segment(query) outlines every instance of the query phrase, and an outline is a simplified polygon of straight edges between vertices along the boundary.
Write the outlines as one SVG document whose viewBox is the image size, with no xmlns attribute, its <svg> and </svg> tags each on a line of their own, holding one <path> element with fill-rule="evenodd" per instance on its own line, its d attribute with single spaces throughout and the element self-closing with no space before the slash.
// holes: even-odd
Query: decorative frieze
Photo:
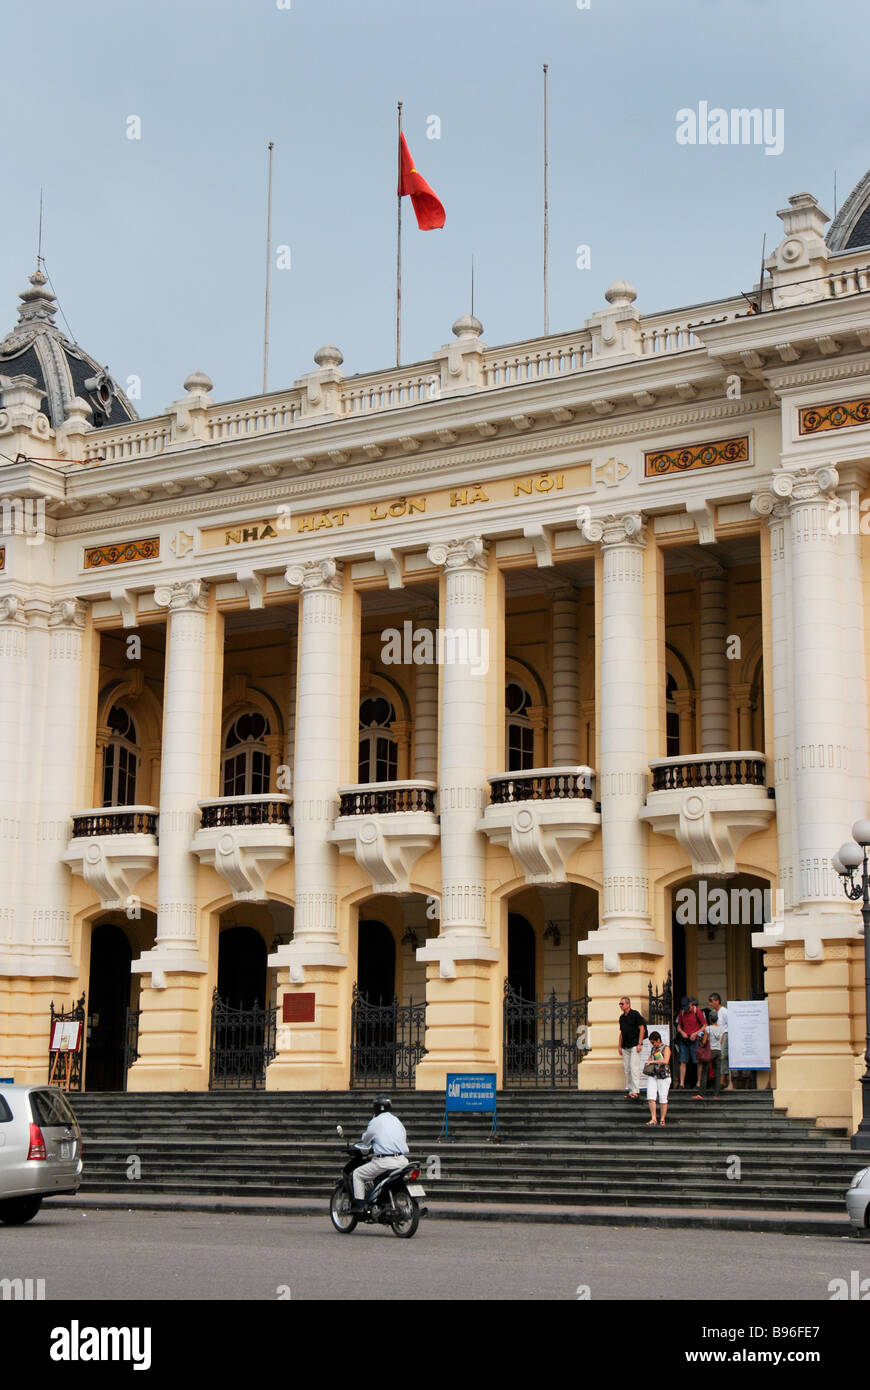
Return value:
<svg viewBox="0 0 870 1390">
<path fill-rule="evenodd" d="M 664 449 L 644 453 L 644 477 L 658 477 L 670 474 L 678 474 L 707 467 L 749 461 L 749 436 L 741 436 L 724 440 L 712 441 L 690 446 L 673 446 Z"/>
<path fill-rule="evenodd" d="M 122 543 L 85 548 L 85 569 L 95 569 L 109 566 L 159 558 L 159 537 L 151 537 Z"/>
<path fill-rule="evenodd" d="M 833 402 L 818 406 L 798 408 L 799 435 L 807 436 L 829 431 L 866 425 L 870 422 L 870 397 L 859 397 L 843 401 Z"/>
</svg>

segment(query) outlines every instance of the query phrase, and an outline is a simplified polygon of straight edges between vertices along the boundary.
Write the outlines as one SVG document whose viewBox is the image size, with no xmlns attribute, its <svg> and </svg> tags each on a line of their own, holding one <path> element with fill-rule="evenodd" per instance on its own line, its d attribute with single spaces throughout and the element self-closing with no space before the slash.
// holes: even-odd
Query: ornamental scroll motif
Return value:
<svg viewBox="0 0 870 1390">
<path fill-rule="evenodd" d="M 722 464 L 745 462 L 749 460 L 749 436 L 743 436 L 724 440 L 706 442 L 702 444 L 684 447 L 674 447 L 644 453 L 644 476 L 655 477 L 671 474 L 676 474 Z"/>
<path fill-rule="evenodd" d="M 144 560 L 159 559 L 159 537 L 151 537 L 113 545 L 107 545 L 85 548 L 85 569 L 94 569 L 112 565 L 129 563 Z"/>
<path fill-rule="evenodd" d="M 870 398 L 856 398 L 851 400 L 829 403 L 815 407 L 800 408 L 798 412 L 799 426 L 799 435 L 805 436 L 838 429 L 861 426 L 870 423 Z"/>
</svg>

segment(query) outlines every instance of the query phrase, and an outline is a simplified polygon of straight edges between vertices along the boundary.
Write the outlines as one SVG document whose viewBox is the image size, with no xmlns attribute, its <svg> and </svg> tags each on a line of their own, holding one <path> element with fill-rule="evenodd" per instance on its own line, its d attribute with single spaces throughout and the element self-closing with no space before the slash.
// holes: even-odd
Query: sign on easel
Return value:
<svg viewBox="0 0 870 1390">
<path fill-rule="evenodd" d="M 53 1023 L 49 1049 L 51 1060 L 49 1075 L 49 1085 L 57 1084 L 69 1091 L 74 1056 L 81 1051 L 83 1036 L 83 1022 L 72 1020 L 60 1020 Z"/>
<path fill-rule="evenodd" d="M 489 1074 L 448 1074 L 446 1078 L 445 1109 L 442 1137 L 449 1139 L 448 1117 L 452 1113 L 492 1113 L 491 1139 L 497 1137 L 496 1073 Z"/>
</svg>

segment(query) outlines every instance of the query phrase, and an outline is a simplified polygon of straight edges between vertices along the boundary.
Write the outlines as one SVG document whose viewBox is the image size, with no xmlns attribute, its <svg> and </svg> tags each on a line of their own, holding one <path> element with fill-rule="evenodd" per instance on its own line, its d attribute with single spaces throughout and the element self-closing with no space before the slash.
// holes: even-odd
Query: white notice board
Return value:
<svg viewBox="0 0 870 1390">
<path fill-rule="evenodd" d="M 735 1001 L 728 999 L 728 1055 L 730 1068 L 734 1070 L 768 1070 L 770 1066 L 770 1034 L 768 1001 Z"/>
</svg>

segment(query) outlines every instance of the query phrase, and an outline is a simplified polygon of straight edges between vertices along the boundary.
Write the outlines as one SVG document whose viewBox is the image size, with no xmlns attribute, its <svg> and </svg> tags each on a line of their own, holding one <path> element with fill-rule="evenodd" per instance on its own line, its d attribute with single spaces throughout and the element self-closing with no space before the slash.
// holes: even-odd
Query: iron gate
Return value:
<svg viewBox="0 0 870 1390">
<path fill-rule="evenodd" d="M 277 1006 L 262 1007 L 255 1001 L 252 1007 L 234 1007 L 225 1002 L 215 989 L 213 996 L 209 1085 L 209 1089 L 256 1089 L 265 1087 L 266 1066 L 276 1055 Z"/>
<path fill-rule="evenodd" d="M 647 1022 L 647 1034 L 655 1029 L 657 1024 L 668 1026 L 671 1051 L 670 1067 L 672 1078 L 677 1077 L 678 1053 L 673 996 L 672 974 L 670 970 L 660 993 L 654 994 L 651 980 L 648 984 Z"/>
<path fill-rule="evenodd" d="M 544 1002 L 526 999 L 514 990 L 506 979 L 504 998 L 504 1051 L 503 1086 L 550 1087 L 575 1087 L 577 1083 L 577 1062 L 581 1061 L 588 1015 L 588 996 L 578 999 L 558 999 L 554 989 Z"/>
<path fill-rule="evenodd" d="M 354 984 L 351 1020 L 351 1086 L 355 1088 L 414 1088 L 417 1062 L 427 1052 L 423 1044 L 426 1022 L 426 1001 L 399 1005 L 396 997 L 388 1004 L 372 1004 Z"/>
<path fill-rule="evenodd" d="M 86 1020 L 85 1005 L 85 994 L 83 993 L 79 1000 L 67 1010 L 56 1010 L 52 999 L 50 1003 L 50 1019 L 49 1042 L 53 1039 L 55 1022 L 77 1022 L 81 1024 L 83 1033 Z M 67 1055 L 71 1059 L 68 1089 L 74 1091 L 82 1091 L 82 1062 L 85 1039 L 83 1045 L 77 1050 L 64 1055 L 64 1063 Z M 53 1063 L 57 1062 L 58 1054 L 53 1054 L 49 1049 L 48 1076 L 51 1081 Z M 62 1078 L 59 1074 L 54 1084 L 66 1087 L 66 1070 L 64 1065 Z"/>
<path fill-rule="evenodd" d="M 133 1009 L 128 1006 L 125 1015 L 124 1079 L 124 1089 L 127 1089 L 127 1074 L 130 1067 L 139 1058 L 138 1044 L 140 1009 Z"/>
</svg>

